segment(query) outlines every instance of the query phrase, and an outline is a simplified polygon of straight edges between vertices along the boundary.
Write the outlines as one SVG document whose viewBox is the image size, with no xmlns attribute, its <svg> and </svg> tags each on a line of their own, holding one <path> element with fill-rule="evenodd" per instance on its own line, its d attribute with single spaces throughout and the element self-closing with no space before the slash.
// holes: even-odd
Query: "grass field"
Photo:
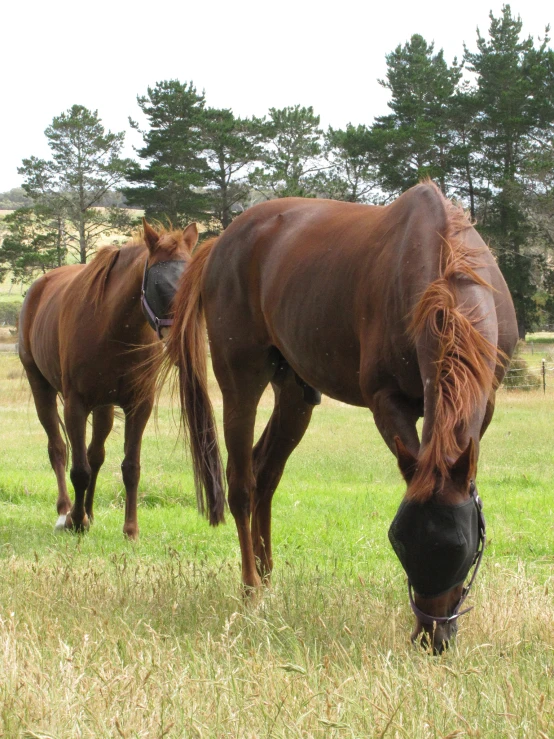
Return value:
<svg viewBox="0 0 554 739">
<path fill-rule="evenodd" d="M 168 397 L 162 399 L 157 426 L 152 420 L 144 439 L 139 516 L 140 540 L 134 545 L 122 539 L 124 493 L 120 475 L 122 423 L 117 421 L 99 479 L 95 523 L 87 536 L 53 535 L 56 491 L 42 432 L 16 357 L 0 355 L 0 735 L 9 737 L 405 737 L 409 739 L 469 737 L 554 737 L 554 401 L 554 386 L 546 393 L 500 392 L 497 413 L 482 445 L 479 480 L 490 536 L 482 570 L 470 600 L 475 609 L 461 620 L 458 641 L 444 656 L 432 657 L 408 643 L 412 622 L 404 575 L 387 541 L 387 530 L 404 491 L 394 460 L 377 433 L 369 413 L 325 399 L 289 465 L 274 502 L 274 582 L 257 607 L 244 605 L 240 596 L 240 567 L 234 522 L 213 530 L 196 514 L 190 466 L 181 448 Z M 259 414 L 260 431 L 269 416 L 272 397 L 265 395 Z M 215 385 L 212 394 L 219 420 L 222 405 Z"/>
</svg>

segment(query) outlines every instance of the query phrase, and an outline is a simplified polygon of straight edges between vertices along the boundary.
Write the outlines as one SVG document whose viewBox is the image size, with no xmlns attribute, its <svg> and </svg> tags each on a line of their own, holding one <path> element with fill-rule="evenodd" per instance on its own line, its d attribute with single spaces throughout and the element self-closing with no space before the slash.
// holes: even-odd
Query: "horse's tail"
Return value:
<svg viewBox="0 0 554 739">
<path fill-rule="evenodd" d="M 167 369 L 174 365 L 178 367 L 182 422 L 191 451 L 198 507 L 201 513 L 206 513 L 212 526 L 224 521 L 225 491 L 223 479 L 223 468 L 218 443 L 213 408 L 208 394 L 206 334 L 201 295 L 202 276 L 216 239 L 212 239 L 204 243 L 195 253 L 184 274 L 174 300 L 174 324 L 167 345 Z"/>
</svg>

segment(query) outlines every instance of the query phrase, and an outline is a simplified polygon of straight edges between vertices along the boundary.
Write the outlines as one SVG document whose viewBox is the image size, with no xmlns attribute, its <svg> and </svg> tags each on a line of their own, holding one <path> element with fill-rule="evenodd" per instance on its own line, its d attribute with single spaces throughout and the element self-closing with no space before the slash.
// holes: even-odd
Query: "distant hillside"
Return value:
<svg viewBox="0 0 554 739">
<path fill-rule="evenodd" d="M 33 202 L 26 194 L 22 187 L 18 187 L 0 194 L 0 211 L 11 211 L 23 207 L 31 206 Z M 97 204 L 100 207 L 113 207 L 128 208 L 125 198 L 122 193 L 113 191 L 108 191 Z M 136 210 L 135 206 L 129 209 Z"/>
<path fill-rule="evenodd" d="M 28 197 L 23 189 L 24 188 L 13 188 L 6 192 L 0 194 L 0 210 L 6 210 L 10 211 L 15 209 L 32 205 L 32 200 Z"/>
</svg>

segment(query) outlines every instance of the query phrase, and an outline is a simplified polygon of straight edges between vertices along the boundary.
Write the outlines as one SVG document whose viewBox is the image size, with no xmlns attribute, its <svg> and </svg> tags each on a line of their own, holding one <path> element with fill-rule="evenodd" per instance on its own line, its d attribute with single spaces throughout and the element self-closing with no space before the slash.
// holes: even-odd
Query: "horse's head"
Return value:
<svg viewBox="0 0 554 739">
<path fill-rule="evenodd" d="M 470 585 L 476 573 L 485 543 L 484 519 L 481 510 L 481 502 L 477 494 L 474 481 L 476 467 L 474 442 L 470 440 L 467 448 L 454 463 L 449 465 L 449 476 L 438 481 L 427 501 L 421 502 L 410 499 L 410 484 L 416 472 L 418 461 L 404 446 L 400 440 L 396 439 L 398 464 L 408 485 L 408 492 L 400 506 L 389 530 L 389 539 L 408 577 L 410 602 L 417 621 L 412 637 L 414 642 L 420 638 L 423 646 L 431 646 L 435 654 L 442 652 L 456 632 L 458 617 L 467 611 L 459 611 L 469 589 L 464 587 L 464 582 L 473 564 L 477 564 Z"/>
<path fill-rule="evenodd" d="M 182 231 L 158 232 L 143 219 L 144 241 L 148 249 L 148 255 L 145 263 L 141 294 L 141 300 L 143 311 L 148 322 L 161 339 L 165 339 L 172 323 L 172 304 L 180 278 L 191 256 L 192 251 L 198 240 L 198 230 L 195 223 L 190 224 Z"/>
</svg>

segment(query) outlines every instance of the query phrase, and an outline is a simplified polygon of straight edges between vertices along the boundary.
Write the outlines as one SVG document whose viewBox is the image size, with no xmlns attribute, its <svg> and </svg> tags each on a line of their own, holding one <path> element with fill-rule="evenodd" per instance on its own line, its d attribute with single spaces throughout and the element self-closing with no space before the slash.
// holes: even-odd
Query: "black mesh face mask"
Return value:
<svg viewBox="0 0 554 739">
<path fill-rule="evenodd" d="M 157 263 L 148 269 L 148 262 L 146 262 L 143 279 L 141 300 L 144 313 L 150 325 L 156 332 L 161 339 L 161 328 L 172 325 L 173 320 L 168 318 L 179 281 L 185 267 L 185 260 L 172 260 Z"/>
<path fill-rule="evenodd" d="M 463 582 L 476 558 L 484 533 L 479 499 L 473 485 L 470 499 L 462 504 L 454 506 L 440 504 L 433 500 L 422 504 L 410 501 L 402 501 L 388 532 L 389 539 L 416 593 L 422 597 L 429 598 L 437 597 Z"/>
</svg>

